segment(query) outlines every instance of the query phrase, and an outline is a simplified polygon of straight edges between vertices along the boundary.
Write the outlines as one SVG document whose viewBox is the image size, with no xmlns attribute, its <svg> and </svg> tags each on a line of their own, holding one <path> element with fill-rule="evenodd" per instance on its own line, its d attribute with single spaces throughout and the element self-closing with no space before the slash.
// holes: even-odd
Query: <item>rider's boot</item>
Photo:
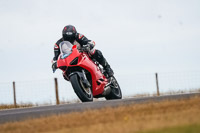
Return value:
<svg viewBox="0 0 200 133">
<path fill-rule="evenodd" d="M 99 64 L 101 64 L 105 70 L 106 74 L 107 72 L 108 77 L 112 77 L 114 74 L 113 70 L 110 68 L 110 66 L 106 60 L 103 56 L 101 52 L 102 51 L 96 50 L 92 56 L 95 60 L 99 62 Z"/>
<path fill-rule="evenodd" d="M 105 71 L 108 75 L 108 77 L 112 77 L 114 74 L 114 73 L 107 61 L 104 59 L 103 63 L 101 64 L 105 70 Z"/>
</svg>

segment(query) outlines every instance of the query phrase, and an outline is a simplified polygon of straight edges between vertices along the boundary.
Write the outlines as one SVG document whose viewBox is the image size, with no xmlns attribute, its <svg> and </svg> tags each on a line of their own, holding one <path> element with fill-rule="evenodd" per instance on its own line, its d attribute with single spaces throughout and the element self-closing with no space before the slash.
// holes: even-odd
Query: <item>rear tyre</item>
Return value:
<svg viewBox="0 0 200 133">
<path fill-rule="evenodd" d="M 111 92 L 106 96 L 104 97 L 108 100 L 117 99 L 122 99 L 122 94 L 121 89 L 117 81 L 113 75 L 111 79 L 112 80 L 112 84 L 110 85 L 111 89 Z"/>
<path fill-rule="evenodd" d="M 78 76 L 78 75 L 75 74 L 71 76 L 70 79 L 72 86 L 76 94 L 82 102 L 89 102 L 93 101 L 93 95 L 91 89 L 91 87 L 86 88 Z"/>
</svg>

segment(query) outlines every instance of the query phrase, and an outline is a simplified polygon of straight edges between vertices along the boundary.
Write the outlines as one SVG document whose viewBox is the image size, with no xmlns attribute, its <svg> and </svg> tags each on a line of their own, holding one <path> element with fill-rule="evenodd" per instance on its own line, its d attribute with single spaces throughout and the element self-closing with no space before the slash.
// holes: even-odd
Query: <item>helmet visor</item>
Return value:
<svg viewBox="0 0 200 133">
<path fill-rule="evenodd" d="M 72 33 L 72 35 L 63 34 L 63 39 L 64 41 L 68 41 L 72 43 L 75 39 L 75 37 Z"/>
</svg>

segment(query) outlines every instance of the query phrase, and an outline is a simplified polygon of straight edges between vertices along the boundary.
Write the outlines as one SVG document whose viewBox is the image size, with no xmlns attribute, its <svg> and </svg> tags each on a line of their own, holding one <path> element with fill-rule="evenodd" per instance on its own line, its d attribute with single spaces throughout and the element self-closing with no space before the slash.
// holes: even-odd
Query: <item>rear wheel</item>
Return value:
<svg viewBox="0 0 200 133">
<path fill-rule="evenodd" d="M 79 75 L 75 74 L 71 76 L 70 79 L 72 86 L 76 94 L 82 102 L 88 102 L 93 101 L 93 95 L 91 89 L 91 87 L 85 87 L 85 86 L 81 80 L 78 76 Z"/>
<path fill-rule="evenodd" d="M 117 81 L 114 76 L 112 77 L 111 78 L 112 81 L 110 82 L 112 82 L 110 86 L 111 88 L 111 92 L 106 96 L 104 97 L 108 100 L 117 99 L 122 99 L 122 94 L 121 89 Z"/>
</svg>

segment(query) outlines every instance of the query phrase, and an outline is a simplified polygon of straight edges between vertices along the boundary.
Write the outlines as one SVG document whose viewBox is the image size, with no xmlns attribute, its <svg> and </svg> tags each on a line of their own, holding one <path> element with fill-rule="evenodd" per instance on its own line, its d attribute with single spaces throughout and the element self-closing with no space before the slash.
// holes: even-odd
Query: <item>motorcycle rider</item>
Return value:
<svg viewBox="0 0 200 133">
<path fill-rule="evenodd" d="M 96 49 L 94 49 L 95 43 L 94 41 L 89 40 L 83 35 L 77 32 L 75 27 L 72 25 L 68 25 L 64 27 L 62 33 L 62 38 L 61 38 L 55 43 L 54 48 L 54 53 L 55 55 L 52 62 L 52 66 L 53 70 L 57 69 L 57 62 L 58 57 L 60 54 L 60 50 L 59 46 L 61 42 L 65 41 L 69 41 L 73 45 L 77 45 L 78 48 L 82 48 L 88 51 L 89 57 L 94 59 L 102 65 L 109 77 L 112 77 L 114 73 L 110 66 L 104 57 L 101 51 Z"/>
</svg>

